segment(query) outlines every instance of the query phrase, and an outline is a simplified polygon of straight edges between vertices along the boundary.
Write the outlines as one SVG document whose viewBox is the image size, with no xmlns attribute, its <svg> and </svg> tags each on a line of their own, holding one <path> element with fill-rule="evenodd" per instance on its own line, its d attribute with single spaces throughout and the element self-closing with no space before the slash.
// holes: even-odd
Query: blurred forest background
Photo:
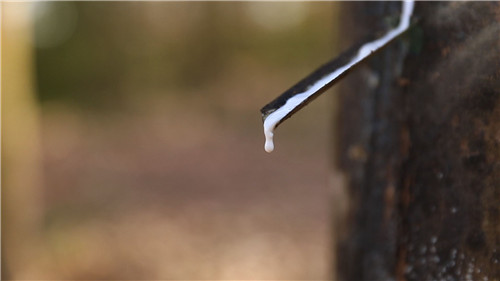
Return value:
<svg viewBox="0 0 500 281">
<path fill-rule="evenodd" d="M 282 125 L 277 131 L 275 153 L 266 154 L 259 109 L 311 71 L 338 53 L 336 41 L 338 2 L 58 2 L 17 3 L 2 3 L 2 265 L 4 278 L 25 279 L 333 279 L 332 200 L 339 192 L 340 177 L 331 172 L 332 122 L 335 106 L 332 93 L 324 95 Z"/>
</svg>

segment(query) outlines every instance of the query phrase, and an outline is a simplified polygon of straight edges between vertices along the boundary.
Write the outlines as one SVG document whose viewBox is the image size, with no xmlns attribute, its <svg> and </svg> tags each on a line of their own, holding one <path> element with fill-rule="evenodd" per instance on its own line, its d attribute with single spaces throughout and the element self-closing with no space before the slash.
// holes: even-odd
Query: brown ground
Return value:
<svg viewBox="0 0 500 281">
<path fill-rule="evenodd" d="M 260 119 L 258 113 L 224 114 L 223 118 L 204 108 L 200 102 L 156 101 L 146 109 L 104 116 L 85 117 L 62 107 L 47 106 L 43 118 L 43 138 L 46 215 L 44 235 L 52 269 L 48 270 L 49 278 L 140 279 L 325 279 L 330 277 L 331 227 L 328 180 L 328 133 L 329 105 L 318 103 L 281 126 L 277 134 L 277 150 L 271 154 L 264 153 Z M 313 125 L 307 124 L 312 120 L 318 121 Z"/>
</svg>

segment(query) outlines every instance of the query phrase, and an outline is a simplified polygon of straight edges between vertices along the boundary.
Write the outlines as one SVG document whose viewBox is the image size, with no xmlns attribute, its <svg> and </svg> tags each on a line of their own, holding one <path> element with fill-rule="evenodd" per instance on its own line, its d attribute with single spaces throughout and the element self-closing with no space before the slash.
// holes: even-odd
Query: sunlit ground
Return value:
<svg viewBox="0 0 500 281">
<path fill-rule="evenodd" d="M 14 41 L 23 34 L 10 32 L 17 23 L 9 15 L 25 12 L 29 23 L 37 23 L 35 30 L 28 25 L 23 30 L 26 36 L 35 31 L 31 41 L 33 80 L 31 95 L 37 135 L 32 140 L 41 157 L 30 160 L 42 178 L 12 203 L 2 207 L 5 215 L 31 208 L 36 217 L 25 229 L 35 230 L 24 234 L 22 229 L 8 229 L 9 233 L 22 233 L 23 239 L 32 239 L 37 252 L 26 267 L 23 252 L 31 252 L 25 247 L 9 247 L 2 254 L 9 278 L 32 279 L 326 279 L 332 278 L 332 194 L 336 192 L 338 181 L 330 166 L 332 156 L 334 101 L 332 92 L 324 95 L 279 127 L 276 136 L 276 151 L 266 154 L 259 109 L 306 74 L 333 56 L 335 4 L 306 2 L 290 3 L 137 3 L 71 2 L 58 4 L 39 4 L 35 7 L 12 3 L 3 4 L 2 39 Z M 18 80 L 5 81 L 5 73 L 17 73 L 19 81 L 31 75 L 30 70 L 16 72 L 11 50 L 2 43 L 2 129 L 6 120 L 6 88 Z M 24 157 L 7 147 L 7 142 L 2 145 L 3 176 L 16 178 L 5 157 Z M 8 128 L 26 128 L 26 120 L 16 119 L 2 131 L 2 141 Z M 6 234 L 1 242 L 14 245 L 18 236 Z M 2 175 L 2 189 L 10 189 Z M 36 205 L 23 203 L 37 201 Z"/>
</svg>

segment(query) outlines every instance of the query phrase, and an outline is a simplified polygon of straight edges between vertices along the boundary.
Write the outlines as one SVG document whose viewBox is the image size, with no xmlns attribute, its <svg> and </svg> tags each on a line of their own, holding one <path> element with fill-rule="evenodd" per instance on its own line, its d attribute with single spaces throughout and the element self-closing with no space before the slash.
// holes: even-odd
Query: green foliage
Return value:
<svg viewBox="0 0 500 281">
<path fill-rule="evenodd" d="M 56 46 L 38 48 L 36 52 L 36 66 L 40 101 L 57 101 L 71 103 L 75 106 L 92 109 L 118 107 L 130 97 L 153 94 L 168 95 L 187 95 L 202 90 L 214 83 L 223 83 L 228 77 L 229 67 L 237 58 L 246 57 L 248 61 L 283 69 L 284 75 L 302 67 L 313 69 L 332 56 L 332 32 L 324 26 L 331 24 L 333 8 L 327 3 L 308 4 L 308 15 L 296 25 L 276 30 L 267 30 L 254 24 L 245 12 L 247 3 L 187 2 L 120 2 L 75 2 L 77 22 L 74 32 L 67 40 Z"/>
</svg>

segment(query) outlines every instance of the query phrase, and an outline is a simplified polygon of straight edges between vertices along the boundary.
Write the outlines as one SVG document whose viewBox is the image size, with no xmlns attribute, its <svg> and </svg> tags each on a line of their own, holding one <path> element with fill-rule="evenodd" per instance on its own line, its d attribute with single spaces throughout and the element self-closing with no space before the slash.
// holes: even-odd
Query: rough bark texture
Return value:
<svg viewBox="0 0 500 281">
<path fill-rule="evenodd" d="M 348 280 L 500 280 L 500 2 L 417 2 L 414 16 L 420 20 L 407 35 L 393 44 L 347 78 L 341 91 L 340 136 L 338 165 L 347 173 L 349 181 L 350 207 L 347 230 L 339 242 L 339 277 Z M 348 36 L 353 39 L 392 22 L 392 18 L 399 15 L 400 3 L 395 2 L 357 3 L 345 3 Z"/>
</svg>

